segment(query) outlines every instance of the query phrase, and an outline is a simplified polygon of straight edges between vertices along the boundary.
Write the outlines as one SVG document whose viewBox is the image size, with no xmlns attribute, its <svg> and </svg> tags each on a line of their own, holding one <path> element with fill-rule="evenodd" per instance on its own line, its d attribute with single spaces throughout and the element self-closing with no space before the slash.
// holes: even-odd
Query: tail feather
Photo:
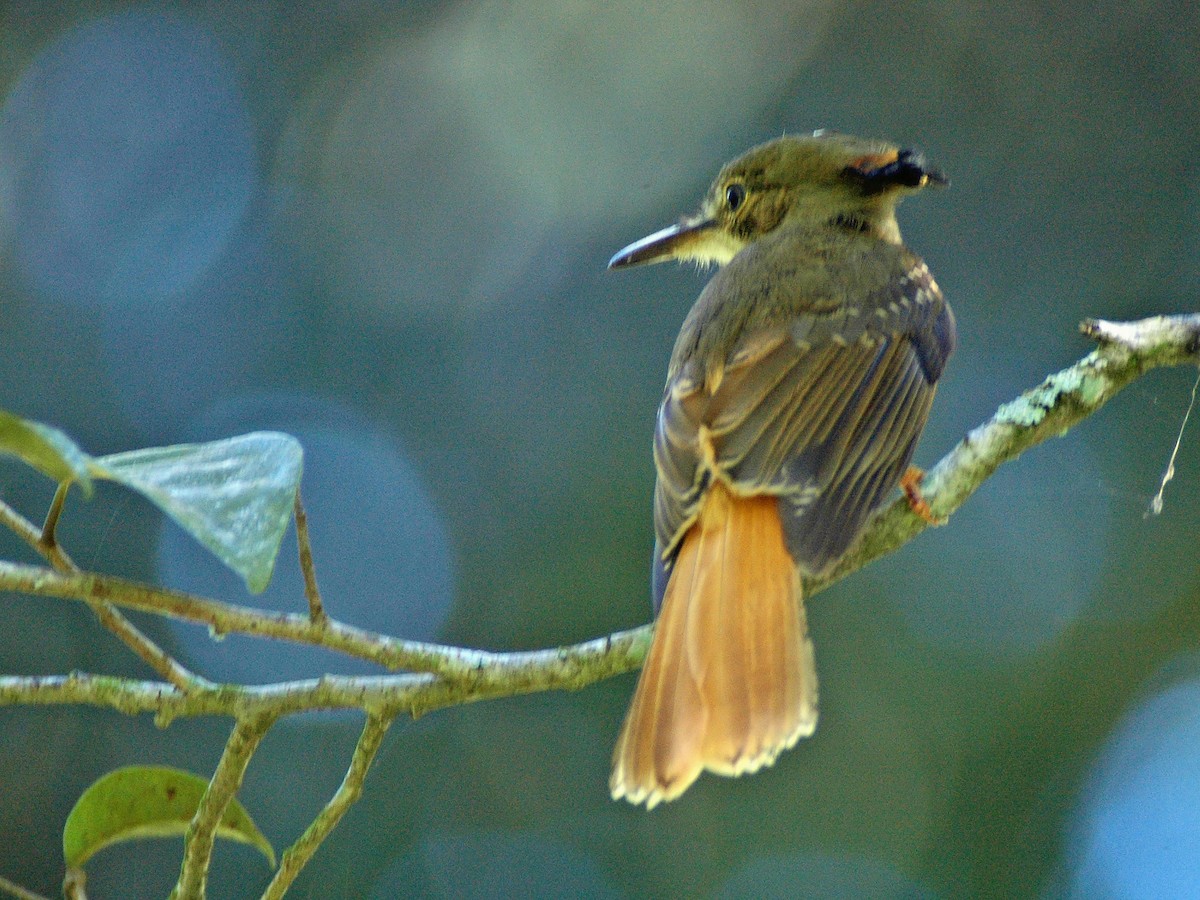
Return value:
<svg viewBox="0 0 1200 900">
<path fill-rule="evenodd" d="M 734 777 L 773 763 L 780 752 L 815 730 L 817 687 L 812 647 L 808 638 L 798 573 L 786 547 L 775 497 L 739 498 L 717 483 L 710 488 L 696 523 L 683 541 L 670 576 L 651 647 L 614 753 L 614 768 L 610 784 L 613 797 L 653 806 L 677 798 L 705 769 Z"/>
</svg>

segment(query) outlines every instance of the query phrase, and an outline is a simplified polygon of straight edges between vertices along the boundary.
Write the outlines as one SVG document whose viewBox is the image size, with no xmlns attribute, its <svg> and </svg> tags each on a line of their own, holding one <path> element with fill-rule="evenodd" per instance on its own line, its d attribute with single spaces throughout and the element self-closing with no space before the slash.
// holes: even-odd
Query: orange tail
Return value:
<svg viewBox="0 0 1200 900">
<path fill-rule="evenodd" d="M 738 498 L 716 482 L 705 497 L 698 519 L 684 539 L 668 582 L 653 640 L 614 753 L 614 768 L 610 783 L 612 796 L 652 807 L 680 796 L 704 770 L 735 777 L 773 763 L 780 752 L 814 731 L 817 717 L 817 686 L 812 645 L 808 638 L 799 575 L 786 547 L 775 497 Z"/>
</svg>

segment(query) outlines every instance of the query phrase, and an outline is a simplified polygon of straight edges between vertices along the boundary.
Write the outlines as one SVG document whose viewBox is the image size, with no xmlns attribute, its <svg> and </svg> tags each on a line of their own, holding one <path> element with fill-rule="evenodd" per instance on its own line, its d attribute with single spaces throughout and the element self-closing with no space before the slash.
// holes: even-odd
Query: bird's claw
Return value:
<svg viewBox="0 0 1200 900">
<path fill-rule="evenodd" d="M 937 516 L 933 513 L 929 504 L 921 493 L 921 485 L 925 476 L 925 471 L 915 466 L 910 466 L 901 478 L 900 486 L 913 513 L 930 525 L 939 526 L 945 524 L 947 518 Z"/>
</svg>

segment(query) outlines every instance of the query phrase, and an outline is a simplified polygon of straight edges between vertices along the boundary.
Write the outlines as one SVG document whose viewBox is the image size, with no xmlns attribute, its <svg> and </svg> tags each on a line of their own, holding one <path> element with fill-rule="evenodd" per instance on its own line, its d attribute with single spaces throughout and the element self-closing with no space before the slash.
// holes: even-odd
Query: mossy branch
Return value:
<svg viewBox="0 0 1200 900">
<path fill-rule="evenodd" d="M 1037 444 L 1062 435 L 1100 409 L 1123 388 L 1151 369 L 1167 366 L 1200 365 L 1200 313 L 1186 315 L 1161 316 L 1125 323 L 1089 319 L 1080 324 L 1081 332 L 1099 342 L 1099 346 L 1075 364 L 1047 377 L 1042 383 L 1000 407 L 990 420 L 970 431 L 963 440 L 927 472 L 921 490 L 935 517 L 947 519 L 1001 466 Z M 856 550 L 847 556 L 826 579 L 805 586 L 810 593 L 832 584 L 877 558 L 899 548 L 929 526 L 926 521 L 913 514 L 903 498 L 877 514 Z"/>
</svg>

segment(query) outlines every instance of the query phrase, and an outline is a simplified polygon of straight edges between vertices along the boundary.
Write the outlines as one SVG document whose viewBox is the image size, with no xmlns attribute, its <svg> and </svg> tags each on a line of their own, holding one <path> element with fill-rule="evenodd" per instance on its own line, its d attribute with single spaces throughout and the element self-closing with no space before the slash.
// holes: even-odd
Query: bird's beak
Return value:
<svg viewBox="0 0 1200 900">
<path fill-rule="evenodd" d="M 614 269 L 654 263 L 674 259 L 707 259 L 712 255 L 707 247 L 722 235 L 715 219 L 702 217 L 695 219 L 686 219 L 677 224 L 663 229 L 630 244 L 619 251 L 611 259 L 607 268 Z"/>
<path fill-rule="evenodd" d="M 940 188 L 944 188 L 950 186 L 950 179 L 941 171 L 937 169 L 925 168 L 922 173 L 918 181 L 918 187 L 922 188 L 930 186 Z"/>
</svg>

